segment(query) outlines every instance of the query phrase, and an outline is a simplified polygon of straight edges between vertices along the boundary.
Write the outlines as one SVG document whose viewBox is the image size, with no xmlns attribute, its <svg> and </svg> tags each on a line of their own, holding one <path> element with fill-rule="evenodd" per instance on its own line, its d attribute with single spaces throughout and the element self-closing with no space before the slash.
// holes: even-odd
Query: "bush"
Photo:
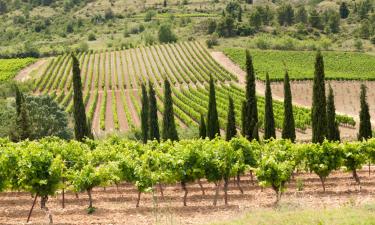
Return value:
<svg viewBox="0 0 375 225">
<path fill-rule="evenodd" d="M 173 32 L 170 24 L 162 24 L 159 28 L 158 34 L 159 42 L 162 43 L 169 43 L 178 41 L 176 36 Z"/>
<path fill-rule="evenodd" d="M 88 41 L 95 41 L 96 39 L 96 37 L 94 33 L 90 33 L 88 36 Z"/>
<path fill-rule="evenodd" d="M 144 21 L 147 22 L 151 21 L 152 19 L 156 14 L 156 12 L 152 10 L 148 10 L 150 11 L 147 11 L 145 16 Z"/>
<path fill-rule="evenodd" d="M 210 38 L 206 40 L 206 43 L 208 48 L 212 48 L 214 46 L 218 45 L 218 36 L 215 32 L 215 34 L 213 34 Z"/>
<path fill-rule="evenodd" d="M 374 45 L 375 45 L 375 34 L 374 36 L 370 38 L 371 43 Z"/>
</svg>

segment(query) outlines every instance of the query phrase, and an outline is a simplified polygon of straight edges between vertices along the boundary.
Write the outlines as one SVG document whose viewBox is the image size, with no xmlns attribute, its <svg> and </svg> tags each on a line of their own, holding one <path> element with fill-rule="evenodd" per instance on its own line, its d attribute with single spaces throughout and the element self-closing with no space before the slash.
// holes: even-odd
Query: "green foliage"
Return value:
<svg viewBox="0 0 375 225">
<path fill-rule="evenodd" d="M 21 59 L 15 58 L 17 59 L 0 59 L 0 82 L 2 82 L 7 81 L 12 79 L 17 75 L 19 71 L 31 64 L 37 61 L 36 60 L 35 58 L 19 58 Z"/>
<path fill-rule="evenodd" d="M 205 139 L 207 135 L 206 125 L 204 116 L 203 115 L 202 113 L 201 116 L 199 126 L 199 137 L 203 139 Z"/>
<path fill-rule="evenodd" d="M 347 6 L 346 2 L 341 2 L 339 9 L 340 17 L 343 19 L 349 18 L 348 17 L 350 13 L 350 11 Z"/>
<path fill-rule="evenodd" d="M 226 136 L 226 140 L 229 141 L 234 137 L 236 136 L 237 132 L 235 117 L 234 105 L 233 100 L 230 96 L 229 98 L 229 102 L 228 115 L 227 119 Z"/>
<path fill-rule="evenodd" d="M 293 24 L 294 22 L 294 11 L 293 7 L 289 4 L 282 4 L 277 10 L 277 18 L 280 25 L 285 26 L 289 26 Z"/>
<path fill-rule="evenodd" d="M 288 72 L 286 70 L 284 80 L 284 117 L 282 131 L 282 138 L 284 139 L 288 139 L 294 142 L 296 138 L 295 127 L 295 121 L 293 113 L 292 96 Z"/>
<path fill-rule="evenodd" d="M 207 137 L 211 139 L 214 139 L 217 135 L 220 136 L 220 128 L 216 103 L 216 98 L 214 81 L 213 81 L 212 77 L 210 77 L 209 96 L 208 106 L 207 123 Z"/>
<path fill-rule="evenodd" d="M 271 86 L 268 74 L 266 76 L 266 82 L 265 99 L 265 103 L 264 130 L 264 138 L 265 140 L 273 138 L 276 138 L 275 123 L 273 110 L 273 106 Z"/>
<path fill-rule="evenodd" d="M 141 121 L 142 139 L 143 143 L 147 143 L 149 131 L 149 125 L 148 121 L 149 115 L 149 104 L 147 92 L 146 88 L 144 84 L 141 85 L 142 93 L 142 103 L 141 116 Z"/>
<path fill-rule="evenodd" d="M 334 141 L 340 141 L 340 135 L 338 125 L 339 125 L 336 119 L 335 109 L 334 96 L 332 87 L 329 84 L 329 93 L 327 99 L 327 140 Z"/>
<path fill-rule="evenodd" d="M 148 119 L 149 127 L 149 139 L 152 140 L 157 139 L 155 140 L 160 141 L 160 137 L 158 121 L 157 110 L 157 104 L 156 100 L 155 91 L 152 84 L 150 82 L 149 85 L 149 115 Z"/>
<path fill-rule="evenodd" d="M 158 38 L 160 43 L 169 43 L 176 42 L 177 40 L 177 38 L 175 34 L 173 33 L 172 28 L 170 24 L 161 24 L 158 31 Z"/>
<path fill-rule="evenodd" d="M 164 82 L 164 103 L 163 122 L 162 139 L 165 140 L 177 141 L 179 139 L 178 136 L 175 123 L 173 105 L 171 89 L 169 81 L 166 79 Z"/>
<path fill-rule="evenodd" d="M 372 137 L 371 123 L 371 119 L 369 111 L 369 107 L 367 102 L 366 89 L 367 87 L 363 84 L 361 85 L 360 104 L 361 108 L 359 118 L 360 118 L 359 131 L 358 136 L 358 140 L 360 140 L 367 139 Z"/>
<path fill-rule="evenodd" d="M 260 79 L 265 80 L 265 75 L 268 71 L 271 80 L 275 80 L 279 81 L 283 80 L 283 75 L 285 71 L 285 65 L 287 65 L 289 75 L 292 80 L 308 80 L 313 79 L 314 69 L 314 59 L 316 55 L 314 52 L 304 51 L 268 51 L 252 50 L 251 53 L 253 57 L 254 68 L 257 73 L 257 78 Z M 360 53 L 338 52 L 331 51 L 329 52 L 323 52 L 325 64 L 326 79 L 351 80 L 371 80 L 375 79 L 375 73 L 371 66 L 375 64 L 375 57 L 367 54 Z M 227 48 L 223 51 L 231 59 L 238 64 L 239 64 L 242 69 L 246 69 L 245 51 L 240 48 Z"/>
<path fill-rule="evenodd" d="M 315 64 L 315 69 L 313 85 L 313 90 L 312 115 L 311 113 L 312 119 L 312 143 L 319 143 L 323 142 L 324 138 L 326 137 L 327 131 L 327 116 L 326 106 L 325 83 L 325 77 L 323 57 L 320 51 L 317 54 Z"/>
</svg>

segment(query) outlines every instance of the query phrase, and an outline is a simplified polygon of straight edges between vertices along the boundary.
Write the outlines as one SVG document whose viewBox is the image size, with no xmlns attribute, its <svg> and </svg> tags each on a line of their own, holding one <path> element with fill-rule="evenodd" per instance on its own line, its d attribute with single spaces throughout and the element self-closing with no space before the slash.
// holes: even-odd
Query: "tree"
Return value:
<svg viewBox="0 0 375 225">
<path fill-rule="evenodd" d="M 247 115 L 248 117 L 247 112 L 248 112 L 247 107 L 247 102 L 245 101 L 242 102 L 241 113 L 241 132 L 242 136 L 246 137 L 247 135 L 247 129 L 246 127 L 248 123 L 247 122 Z"/>
<path fill-rule="evenodd" d="M 235 35 L 236 31 L 235 26 L 235 22 L 234 18 L 228 15 L 225 15 L 218 21 L 216 30 L 219 36 L 224 37 L 230 37 Z"/>
<path fill-rule="evenodd" d="M 369 106 L 367 102 L 366 91 L 367 87 L 363 84 L 361 86 L 360 102 L 361 108 L 359 118 L 360 116 L 360 123 L 359 127 L 358 140 L 362 141 L 364 139 L 366 140 L 372 137 L 371 122 L 371 120 L 369 112 Z"/>
<path fill-rule="evenodd" d="M 285 26 L 289 26 L 293 24 L 294 22 L 294 11 L 293 7 L 289 4 L 284 4 L 280 6 L 277 11 L 277 18 L 280 25 Z"/>
<path fill-rule="evenodd" d="M 178 41 L 176 36 L 173 32 L 170 24 L 163 24 L 159 26 L 158 34 L 159 42 L 162 43 L 169 43 Z"/>
<path fill-rule="evenodd" d="M 292 96 L 288 72 L 285 73 L 284 82 L 284 117 L 282 134 L 282 138 L 285 139 L 289 139 L 293 142 L 294 142 L 296 138 L 295 127 L 295 122 L 293 113 Z"/>
<path fill-rule="evenodd" d="M 171 89 L 169 81 L 165 78 L 164 85 L 164 108 L 163 121 L 163 125 L 162 136 L 163 140 L 167 140 L 178 141 L 178 136 L 176 128 L 174 116 L 173 105 Z"/>
<path fill-rule="evenodd" d="M 272 98 L 272 94 L 269 77 L 268 72 L 266 75 L 266 81 L 265 100 L 265 108 L 264 127 L 264 139 L 268 140 L 266 139 L 276 138 L 275 127 L 274 115 L 273 110 Z"/>
<path fill-rule="evenodd" d="M 229 99 L 229 105 L 227 119 L 226 136 L 226 140 L 229 141 L 234 137 L 236 136 L 237 132 L 235 120 L 235 115 L 233 99 L 230 96 Z"/>
<path fill-rule="evenodd" d="M 74 130 L 75 132 L 75 136 L 76 140 L 81 141 L 86 137 L 89 137 L 91 132 L 88 128 L 87 123 L 87 121 L 83 99 L 82 90 L 82 86 L 80 74 L 81 72 L 79 66 L 79 62 L 75 55 L 73 53 L 72 55 L 72 59 L 73 89 L 73 94 L 74 92 L 73 98 L 74 106 L 73 108 L 75 124 Z"/>
<path fill-rule="evenodd" d="M 209 100 L 207 120 L 207 137 L 210 137 L 208 138 L 213 139 L 218 135 L 220 136 L 220 128 L 219 124 L 217 108 L 216 103 L 216 99 L 214 82 L 212 77 L 210 75 L 209 90 Z"/>
<path fill-rule="evenodd" d="M 164 0 L 163 3 L 163 7 L 167 7 L 167 0 Z"/>
<path fill-rule="evenodd" d="M 157 110 L 157 104 L 155 95 L 155 91 L 152 84 L 149 81 L 149 119 L 148 117 L 149 125 L 149 136 L 150 140 L 154 140 L 155 139 L 158 141 L 160 141 L 160 137 L 158 121 Z"/>
<path fill-rule="evenodd" d="M 306 10 L 304 6 L 302 6 L 298 8 L 295 15 L 295 22 L 298 23 L 307 24 L 308 19 L 308 15 Z"/>
<path fill-rule="evenodd" d="M 314 28 L 318 29 L 322 29 L 322 25 L 321 18 L 319 14 L 316 9 L 313 9 L 310 13 L 310 15 L 308 19 L 309 25 Z"/>
<path fill-rule="evenodd" d="M 249 21 L 251 26 L 258 30 L 261 28 L 262 24 L 262 19 L 260 14 L 258 10 L 254 9 L 256 10 L 251 11 L 250 15 L 249 16 Z"/>
<path fill-rule="evenodd" d="M 15 126 L 14 130 L 11 131 L 11 137 L 12 141 L 21 141 L 26 139 L 30 137 L 31 129 L 29 114 L 23 93 L 20 91 L 17 85 L 15 85 L 15 89 L 16 95 L 15 100 L 16 98 L 16 117 Z"/>
<path fill-rule="evenodd" d="M 204 117 L 201 113 L 201 117 L 199 127 L 199 137 L 203 139 L 205 139 L 207 134 L 206 126 Z"/>
<path fill-rule="evenodd" d="M 320 51 L 318 51 L 316 56 L 315 67 L 314 79 L 313 84 L 313 92 L 311 120 L 312 122 L 312 143 L 322 143 L 326 135 L 327 122 L 326 111 L 326 106 L 325 85 L 325 81 L 324 66 L 323 57 Z"/>
<path fill-rule="evenodd" d="M 333 11 L 329 13 L 328 22 L 328 27 L 330 31 L 330 32 L 334 33 L 338 33 L 340 30 L 340 16 L 337 12 Z"/>
<path fill-rule="evenodd" d="M 246 74 L 247 72 L 246 79 L 246 104 L 247 113 L 246 120 L 245 131 L 243 132 L 248 139 L 248 140 L 252 140 L 254 139 L 259 140 L 258 125 L 258 113 L 257 106 L 255 73 L 253 65 L 252 58 L 249 51 L 247 49 L 246 51 Z"/>
<path fill-rule="evenodd" d="M 327 140 L 335 141 L 339 141 L 340 139 L 340 135 L 338 127 L 339 124 L 338 123 L 336 120 L 335 107 L 333 90 L 330 84 L 329 86 L 329 93 L 327 99 Z"/>
<path fill-rule="evenodd" d="M 148 121 L 149 113 L 149 105 L 147 91 L 145 85 L 142 83 L 141 87 L 142 91 L 142 100 L 141 119 L 141 123 L 142 139 L 143 143 L 147 143 L 149 131 L 149 125 Z"/>
<path fill-rule="evenodd" d="M 31 126 L 29 139 L 34 140 L 40 139 L 44 137 L 53 136 L 58 137 L 62 139 L 68 140 L 73 137 L 73 132 L 69 127 L 68 114 L 59 105 L 53 98 L 48 95 L 44 95 L 38 96 L 30 95 L 25 98 L 26 105 L 29 114 L 30 128 Z M 90 131 L 89 135 L 92 133 Z"/>
<path fill-rule="evenodd" d="M 344 19 L 348 18 L 350 12 L 348 8 L 346 3 L 345 2 L 341 2 L 339 9 L 340 16 L 343 20 Z"/>
<path fill-rule="evenodd" d="M 0 1 L 0 15 L 1 15 L 7 12 L 7 3 L 5 1 L 1 0 Z"/>
</svg>

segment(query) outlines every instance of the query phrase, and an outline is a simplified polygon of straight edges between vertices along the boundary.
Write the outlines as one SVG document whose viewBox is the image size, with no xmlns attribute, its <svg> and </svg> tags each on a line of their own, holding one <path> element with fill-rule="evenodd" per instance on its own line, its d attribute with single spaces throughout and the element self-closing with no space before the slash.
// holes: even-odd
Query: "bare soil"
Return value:
<svg viewBox="0 0 375 225">
<path fill-rule="evenodd" d="M 36 70 L 44 71 L 44 67 L 48 61 L 47 59 L 43 58 L 32 64 L 28 66 L 23 69 L 16 75 L 14 79 L 17 81 L 25 81 L 31 78 L 30 75 L 32 75 L 32 72 Z M 39 78 L 37 77 L 41 76 L 42 72 L 38 72 L 34 78 Z"/>
<path fill-rule="evenodd" d="M 112 98 L 112 92 L 113 91 L 109 90 L 107 92 L 107 101 L 105 119 L 105 131 L 108 132 L 113 132 L 114 130 L 114 119 L 112 105 L 112 101 L 116 100 Z"/>
<path fill-rule="evenodd" d="M 260 188 L 255 182 L 254 186 L 250 181 L 250 175 L 241 177 L 241 185 L 245 194 L 241 194 L 237 186 L 231 180 L 228 193 L 229 204 L 225 206 L 223 192 L 221 188 L 217 206 L 213 206 L 214 193 L 214 184 L 202 181 L 205 191 L 203 196 L 198 183 L 188 184 L 188 190 L 187 207 L 183 206 L 182 202 L 183 192 L 179 184 L 164 186 L 164 199 L 160 194 L 159 189 L 155 187 L 154 193 L 142 194 L 139 208 L 135 207 L 137 195 L 137 191 L 132 184 L 120 184 L 119 187 L 96 188 L 93 192 L 94 205 L 97 209 L 92 215 L 88 215 L 86 210 L 88 203 L 87 193 L 80 193 L 78 200 L 73 193 L 66 193 L 66 208 L 62 210 L 61 201 L 61 194 L 51 197 L 47 204 L 53 215 L 55 224 L 206 224 L 238 218 L 250 210 L 261 209 L 271 209 L 275 207 L 275 192 L 269 188 Z M 315 174 L 305 173 L 296 174 L 293 180 L 288 185 L 287 191 L 283 195 L 280 204 L 295 208 L 317 208 L 336 207 L 348 205 L 357 205 L 374 202 L 375 181 L 374 175 L 369 176 L 367 170 L 365 169 L 359 172 L 362 185 L 361 191 L 349 173 L 336 171 L 326 180 L 326 189 L 324 193 L 319 179 Z M 17 192 L 0 193 L 0 224 L 24 224 L 33 200 L 29 193 Z M 47 219 L 38 202 L 31 217 L 31 224 L 45 224 Z"/>
<path fill-rule="evenodd" d="M 129 127 L 126 116 L 124 109 L 124 107 L 121 98 L 121 93 L 120 91 L 116 91 L 115 94 L 116 95 L 117 109 L 119 124 L 120 131 L 125 131 L 129 130 Z"/>
</svg>

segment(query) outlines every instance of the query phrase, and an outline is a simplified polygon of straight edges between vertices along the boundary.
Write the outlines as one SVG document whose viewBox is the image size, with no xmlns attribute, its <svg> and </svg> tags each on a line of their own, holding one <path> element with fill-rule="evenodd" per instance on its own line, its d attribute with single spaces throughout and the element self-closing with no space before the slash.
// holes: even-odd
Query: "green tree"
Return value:
<svg viewBox="0 0 375 225">
<path fill-rule="evenodd" d="M 207 131 L 205 121 L 203 114 L 201 114 L 201 117 L 199 127 L 199 137 L 203 139 L 205 139 L 207 135 Z"/>
<path fill-rule="evenodd" d="M 73 90 L 73 98 L 74 106 L 73 108 L 75 124 L 74 128 L 75 136 L 76 140 L 81 141 L 86 137 L 89 137 L 91 132 L 88 128 L 86 115 L 84 103 L 83 101 L 82 86 L 80 73 L 81 73 L 79 66 L 79 62 L 75 55 L 73 54 L 72 53 L 72 58 Z"/>
<path fill-rule="evenodd" d="M 258 30 L 261 28 L 262 24 L 262 20 L 261 15 L 258 10 L 254 9 L 256 10 L 252 10 L 249 16 L 249 20 L 250 26 L 251 26 Z"/>
<path fill-rule="evenodd" d="M 330 31 L 330 32 L 334 33 L 338 33 L 340 30 L 340 16 L 337 12 L 333 11 L 329 13 L 328 22 L 328 27 Z"/>
<path fill-rule="evenodd" d="M 322 29 L 322 23 L 321 18 L 319 14 L 316 9 L 312 9 L 308 18 L 309 25 L 314 28 L 318 29 Z"/>
<path fill-rule="evenodd" d="M 266 139 L 276 138 L 275 127 L 274 115 L 273 110 L 272 98 L 272 94 L 269 76 L 267 72 L 266 77 L 266 81 L 265 100 L 265 107 L 264 126 L 264 139 L 268 140 Z"/>
<path fill-rule="evenodd" d="M 340 135 L 338 127 L 339 124 L 338 123 L 336 120 L 335 106 L 334 99 L 334 94 L 331 85 L 329 85 L 329 93 L 327 99 L 327 139 L 333 141 L 339 141 L 340 139 Z"/>
<path fill-rule="evenodd" d="M 248 112 L 247 107 L 247 102 L 245 101 L 242 102 L 241 113 L 241 132 L 242 136 L 246 137 L 247 135 L 247 129 L 246 127 L 248 123 L 247 122 L 247 115 L 248 117 L 247 112 Z"/>
<path fill-rule="evenodd" d="M 360 123 L 359 127 L 358 140 L 368 139 L 372 137 L 371 123 L 371 119 L 369 111 L 369 106 L 367 102 L 366 89 L 368 88 L 363 84 L 361 85 L 360 104 L 361 108 L 359 118 L 360 116 Z"/>
<path fill-rule="evenodd" d="M 142 91 L 142 100 L 141 119 L 141 123 L 142 139 L 143 143 L 147 143 L 149 132 L 149 125 L 148 121 L 149 113 L 149 104 L 147 92 L 145 85 L 142 83 L 141 87 Z"/>
<path fill-rule="evenodd" d="M 248 140 L 252 140 L 254 139 L 259 140 L 258 125 L 258 112 L 257 108 L 256 87 L 256 82 L 255 73 L 252 60 L 252 56 L 251 56 L 249 51 L 247 49 L 246 51 L 246 74 L 247 72 L 246 79 L 246 102 L 247 116 L 243 118 L 245 118 L 246 123 L 245 127 L 245 131 L 243 132 L 248 139 Z"/>
<path fill-rule="evenodd" d="M 312 143 L 322 143 L 326 135 L 327 124 L 326 109 L 325 83 L 324 64 L 323 57 L 320 51 L 318 51 L 316 56 L 315 67 L 314 79 L 313 84 L 313 92 L 311 120 L 312 122 Z"/>
<path fill-rule="evenodd" d="M 307 24 L 308 20 L 308 15 L 306 10 L 304 6 L 302 6 L 298 8 L 295 15 L 295 22 L 298 23 Z"/>
<path fill-rule="evenodd" d="M 236 136 L 237 132 L 235 119 L 235 115 L 233 99 L 230 96 L 229 99 L 229 105 L 227 119 L 226 136 L 226 140 L 229 141 L 234 137 Z"/>
<path fill-rule="evenodd" d="M 16 117 L 15 126 L 13 130 L 11 132 L 11 137 L 12 141 L 21 141 L 29 138 L 30 137 L 31 129 L 30 119 L 29 114 L 23 93 L 19 90 L 18 86 L 16 84 L 15 89 L 16 95 L 15 100 L 16 98 Z"/>
<path fill-rule="evenodd" d="M 160 43 L 167 43 L 176 42 L 177 40 L 177 38 L 175 34 L 173 33 L 172 28 L 170 24 L 161 24 L 158 31 L 158 38 Z"/>
<path fill-rule="evenodd" d="M 214 82 L 212 77 L 210 77 L 209 88 L 209 100 L 207 120 L 207 137 L 210 137 L 208 138 L 213 139 L 218 135 L 220 136 L 220 128 L 219 124 L 217 108 L 216 104 L 216 100 L 215 87 Z"/>
<path fill-rule="evenodd" d="M 285 73 L 284 82 L 284 118 L 283 123 L 282 138 L 285 139 L 289 139 L 293 142 L 294 142 L 296 138 L 295 127 L 295 122 L 293 113 L 292 96 L 288 72 Z"/>
<path fill-rule="evenodd" d="M 150 140 L 154 140 L 155 139 L 158 141 L 160 141 L 160 137 L 158 121 L 157 110 L 157 103 L 155 93 L 155 91 L 152 84 L 149 81 L 149 119 L 148 117 L 149 125 L 149 136 Z"/>
<path fill-rule="evenodd" d="M 293 24 L 294 22 L 294 11 L 293 7 L 289 4 L 282 4 L 277 10 L 277 18 L 280 25 L 285 26 L 289 26 Z"/>
<path fill-rule="evenodd" d="M 348 18 L 350 12 L 347 6 L 346 2 L 341 2 L 339 9 L 340 16 L 343 20 L 344 19 Z"/>
<path fill-rule="evenodd" d="M 173 105 L 171 89 L 169 81 L 165 78 L 164 85 L 164 108 L 163 121 L 163 125 L 162 136 L 163 140 L 167 140 L 178 141 L 178 136 L 175 123 Z"/>
</svg>

